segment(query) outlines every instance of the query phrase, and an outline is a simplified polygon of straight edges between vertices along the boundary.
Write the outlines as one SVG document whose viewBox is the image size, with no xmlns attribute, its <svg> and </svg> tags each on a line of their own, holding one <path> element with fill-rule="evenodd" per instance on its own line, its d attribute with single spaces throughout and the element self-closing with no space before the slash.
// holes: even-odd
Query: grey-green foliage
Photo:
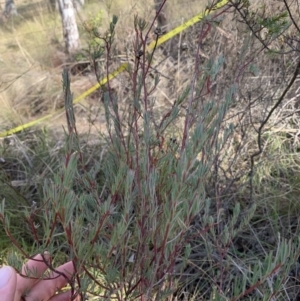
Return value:
<svg viewBox="0 0 300 301">
<path fill-rule="evenodd" d="M 133 105 L 128 117 L 129 125 L 128 129 L 126 122 L 120 122 L 117 104 L 118 99 L 110 99 L 107 93 L 105 100 L 106 117 L 110 125 L 109 129 L 112 136 L 108 153 L 104 165 L 108 187 L 116 204 L 116 217 L 110 238 L 110 247 L 122 254 L 120 270 L 129 261 L 129 271 L 126 267 L 124 282 L 132 276 L 130 272 L 135 274 L 134 278 L 137 282 L 142 275 L 147 285 L 143 290 L 150 291 L 159 288 L 168 275 L 168 271 L 172 270 L 176 259 L 183 253 L 187 256 L 191 253 L 184 247 L 186 234 L 192 220 L 205 205 L 207 199 L 205 189 L 216 154 L 227 140 L 218 139 L 218 149 L 211 151 L 208 147 L 219 134 L 220 126 L 232 101 L 234 89 L 230 89 L 224 101 L 205 103 L 202 109 L 204 113 L 200 118 L 192 118 L 195 112 L 191 110 L 186 119 L 195 120 L 188 123 L 185 134 L 187 138 L 185 143 L 174 147 L 167 144 L 166 149 L 160 149 L 160 142 L 166 130 L 179 120 L 178 113 L 183 110 L 180 105 L 187 102 L 194 91 L 192 86 L 186 90 L 183 97 L 179 97 L 170 109 L 169 114 L 159 122 L 151 118 L 153 114 L 147 105 L 147 96 L 143 95 L 142 89 L 144 73 L 140 70 L 137 74 L 137 97 L 133 97 Z M 207 66 L 207 74 L 215 76 L 223 61 L 222 58 Z M 201 152 L 205 152 L 204 160 L 198 159 Z M 112 277 L 110 272 L 106 283 L 112 282 Z M 137 116 L 143 116 L 142 121 L 139 125 Z M 154 144 L 152 137 L 157 137 L 158 141 Z M 114 281 L 123 275 L 118 274 Z"/>
<path fill-rule="evenodd" d="M 278 292 L 297 255 L 298 242 L 278 239 L 273 251 L 246 258 L 237 252 L 233 243 L 247 228 L 256 211 L 256 204 L 245 205 L 236 202 L 230 210 L 220 201 L 208 196 L 207 191 L 210 187 L 220 155 L 233 131 L 233 124 L 224 124 L 224 120 L 233 101 L 237 88 L 235 84 L 228 88 L 222 99 L 201 99 L 202 88 L 208 77 L 217 81 L 224 60 L 222 56 L 208 62 L 203 69 L 202 75 L 194 79 L 168 110 L 159 120 L 155 120 L 147 91 L 147 64 L 151 64 L 151 55 L 142 62 L 143 58 L 136 58 L 135 66 L 143 66 L 133 70 L 136 85 L 132 93 L 131 104 L 126 120 L 121 120 L 120 113 L 121 100 L 108 91 L 103 95 L 108 134 L 106 154 L 90 170 L 85 166 L 84 153 L 77 134 L 68 74 L 64 72 L 63 79 L 68 126 L 65 148 L 65 162 L 51 179 L 45 179 L 42 204 L 32 211 L 28 209 L 26 215 L 29 220 L 34 213 L 41 218 L 43 232 L 39 231 L 34 245 L 36 253 L 47 249 L 52 254 L 58 251 L 66 252 L 80 272 L 74 283 L 70 283 L 79 293 L 88 291 L 110 298 L 113 294 L 120 300 L 130 300 L 144 296 L 158 299 L 172 292 L 177 261 L 181 260 L 180 271 L 183 277 L 186 266 L 195 258 L 193 264 L 199 272 L 194 278 L 201 279 L 200 288 L 210 288 L 208 295 L 211 300 L 237 300 L 243 298 L 258 298 L 248 295 L 254 291 L 263 301 Z M 182 138 L 174 143 L 169 141 L 168 133 L 174 131 L 174 123 L 183 124 L 176 136 Z M 116 22 L 115 18 L 110 27 L 111 33 L 105 36 L 113 38 Z M 142 32 L 147 24 L 136 19 L 136 25 Z M 151 84 L 155 88 L 160 81 L 157 76 Z M 95 58 L 104 55 L 98 48 Z M 9 228 L 9 221 L 6 217 L 4 223 Z M 97 178 L 98 173 L 102 173 L 102 178 Z M 20 265 L 14 257 L 12 261 Z M 3 207 L 0 212 L 3 219 Z"/>
</svg>

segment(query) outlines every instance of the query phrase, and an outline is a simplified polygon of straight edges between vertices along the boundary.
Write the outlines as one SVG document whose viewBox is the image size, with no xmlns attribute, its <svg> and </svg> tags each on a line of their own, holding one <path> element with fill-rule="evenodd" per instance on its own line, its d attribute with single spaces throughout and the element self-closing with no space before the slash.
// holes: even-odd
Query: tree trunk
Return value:
<svg viewBox="0 0 300 301">
<path fill-rule="evenodd" d="M 17 15 L 17 12 L 15 4 L 13 0 L 5 0 L 5 7 L 4 14 L 6 17 L 7 18 L 11 15 Z"/>
<path fill-rule="evenodd" d="M 63 33 L 67 52 L 70 54 L 74 53 L 79 47 L 79 34 L 75 16 L 75 11 L 72 0 L 58 0 L 60 14 L 61 14 L 63 29 Z"/>
<path fill-rule="evenodd" d="M 167 0 L 164 4 L 164 5 L 160 11 L 157 18 L 157 26 L 161 31 L 162 34 L 167 33 L 165 32 L 169 31 L 168 24 L 169 23 L 167 11 L 168 10 L 167 6 L 168 2 Z M 160 8 L 164 1 L 162 0 L 154 0 L 154 5 L 156 12 L 159 11 Z"/>
<path fill-rule="evenodd" d="M 169 1 L 159 0 L 154 0 L 154 6 L 156 13 L 159 11 L 159 13 L 157 17 L 156 28 L 158 34 L 162 35 L 167 33 L 170 29 L 169 15 L 170 5 Z M 176 43 L 176 38 L 174 38 L 169 40 L 161 46 L 163 50 L 163 52 L 166 56 L 170 56 L 171 55 L 174 59 L 178 53 Z M 161 8 L 162 4 L 164 6 Z"/>
<path fill-rule="evenodd" d="M 58 8 L 58 1 L 56 0 L 47 0 L 48 6 L 50 12 L 55 12 Z"/>
<path fill-rule="evenodd" d="M 54 12 L 58 10 L 59 8 L 59 0 L 47 0 L 48 5 L 50 12 Z M 79 10 L 84 6 L 85 2 L 85 0 L 72 0 L 74 7 L 77 11 L 78 8 Z"/>
</svg>

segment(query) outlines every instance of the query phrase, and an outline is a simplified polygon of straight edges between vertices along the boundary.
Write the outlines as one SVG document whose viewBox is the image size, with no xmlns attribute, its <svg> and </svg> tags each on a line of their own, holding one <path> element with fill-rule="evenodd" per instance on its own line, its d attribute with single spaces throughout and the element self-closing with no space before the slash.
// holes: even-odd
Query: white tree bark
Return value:
<svg viewBox="0 0 300 301">
<path fill-rule="evenodd" d="M 75 52 L 79 47 L 80 46 L 79 41 L 79 34 L 75 16 L 75 11 L 74 7 L 73 2 L 72 0 L 58 0 L 60 14 L 61 14 L 63 29 L 63 33 L 67 52 L 70 54 Z"/>
<path fill-rule="evenodd" d="M 5 7 L 4 14 L 7 18 L 11 15 L 17 15 L 17 12 L 15 4 L 13 0 L 5 0 Z"/>
<path fill-rule="evenodd" d="M 46 0 L 48 4 L 49 10 L 52 12 L 54 12 L 58 10 L 59 8 L 59 0 Z M 84 5 L 85 4 L 85 0 L 72 0 L 74 6 L 76 10 L 80 10 Z M 5 0 L 8 1 L 12 1 L 10 0 Z"/>
</svg>

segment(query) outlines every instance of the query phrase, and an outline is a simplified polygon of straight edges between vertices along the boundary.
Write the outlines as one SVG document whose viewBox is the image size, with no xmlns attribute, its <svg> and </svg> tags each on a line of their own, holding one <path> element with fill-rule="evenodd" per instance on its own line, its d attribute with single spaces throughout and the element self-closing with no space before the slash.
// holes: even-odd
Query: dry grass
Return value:
<svg viewBox="0 0 300 301">
<path fill-rule="evenodd" d="M 207 183 L 207 191 L 212 201 L 221 200 L 224 212 L 236 202 L 240 202 L 243 208 L 249 204 L 249 158 L 257 149 L 257 129 L 278 96 L 286 86 L 286 82 L 289 78 L 292 64 L 282 65 L 287 70 L 286 77 L 279 84 L 275 81 L 278 77 L 278 62 L 274 61 L 265 51 L 252 58 L 252 54 L 259 50 L 258 44 L 245 35 L 249 47 L 244 47 L 246 41 L 241 39 L 244 33 L 230 15 L 230 21 L 223 20 L 222 28 L 215 27 L 203 41 L 201 49 L 205 55 L 201 55 L 201 66 L 206 66 L 207 61 L 205 56 L 215 59 L 223 55 L 226 59 L 226 68 L 222 69 L 212 86 L 211 93 L 208 97 L 203 97 L 203 102 L 213 99 L 215 104 L 224 100 L 226 90 L 241 67 L 241 63 L 249 61 L 263 76 L 254 76 L 249 72 L 238 81 L 240 85 L 235 107 L 230 111 L 224 124 L 233 124 L 235 133 L 226 143 L 222 154 L 219 158 L 218 168 L 225 170 L 223 179 L 221 176 L 218 183 Z M 0 103 L 2 107 L 0 127 L 27 121 L 62 108 L 61 79 L 62 64 L 67 62 L 62 50 L 61 28 L 59 18 L 48 15 L 43 11 L 35 14 L 34 18 L 26 17 L 25 21 L 7 24 L 0 28 L 1 32 L 0 46 L 2 75 L 0 79 L 3 83 L 0 95 Z M 257 167 L 254 181 L 255 191 L 254 196 L 258 209 L 255 216 L 256 224 L 251 224 L 251 228 L 267 252 L 271 249 L 272 242 L 277 241 L 277 233 L 279 229 L 288 238 L 299 233 L 298 225 L 292 234 L 289 226 L 296 221 L 300 211 L 297 199 L 299 194 L 298 181 L 300 176 L 298 154 L 298 123 L 296 106 L 298 98 L 288 95 L 286 104 L 275 112 L 274 117 L 269 120 L 263 138 L 263 153 L 256 161 Z M 175 39 L 173 45 L 174 49 L 180 48 L 183 40 L 189 45 L 188 51 L 175 53 L 174 57 L 165 57 L 161 50 L 156 52 L 153 74 L 157 73 L 162 76 L 156 91 L 150 96 L 156 100 L 154 111 L 158 117 L 180 95 L 191 81 L 195 63 L 194 56 L 197 46 L 197 35 L 202 25 L 198 25 Z M 103 9 L 101 32 L 105 31 L 113 14 L 119 15 L 116 42 L 116 46 L 120 56 L 133 51 L 133 17 L 137 13 L 149 22 L 153 19 L 152 1 L 127 1 L 107 0 L 98 4 L 90 1 L 83 12 L 79 12 L 79 23 L 96 15 L 96 11 Z M 105 125 L 99 94 L 91 97 L 76 108 L 79 132 L 88 132 L 92 129 L 88 118 L 98 118 L 92 127 L 96 133 L 102 131 Z M 172 28 L 202 9 L 206 2 L 192 1 L 174 1 L 171 10 Z M 128 73 L 124 73 L 110 83 L 120 99 L 120 108 L 125 118 L 129 108 L 131 80 Z M 72 79 L 72 89 L 76 96 L 94 84 L 96 79 L 92 75 L 75 74 Z M 65 120 L 64 113 L 50 120 L 50 127 L 58 133 Z M 166 135 L 175 137 L 182 129 L 181 121 L 170 127 Z M 248 241 L 238 238 L 246 247 L 257 242 L 247 228 Z M 34 157 L 40 150 L 28 147 L 23 159 Z M 35 171 L 39 178 L 43 179 L 43 167 Z M 119 58 L 115 58 L 111 68 L 117 67 L 120 63 Z M 224 178 L 235 179 L 231 188 Z M 294 62 L 293 58 L 285 56 L 284 62 Z M 244 252 L 250 259 L 253 254 L 244 248 Z M 48 26 L 54 26 L 55 30 L 49 35 Z M 40 140 L 38 136 L 33 139 L 35 145 Z M 30 139 L 25 137 L 24 149 Z M 211 216 L 218 216 L 216 208 Z M 49 164 L 49 173 L 54 164 Z M 83 38 L 83 48 L 87 44 Z M 257 247 L 260 256 L 262 251 Z M 57 146 L 52 144 L 54 151 Z"/>
<path fill-rule="evenodd" d="M 4 24 L 0 24 L 0 64 L 1 70 L 0 103 L 2 108 L 0 128 L 6 129 L 13 125 L 20 124 L 54 111 L 62 107 L 61 88 L 61 77 L 62 67 L 69 62 L 63 51 L 62 29 L 59 15 L 49 14 L 44 2 L 34 1 L 18 1 L 19 16 L 12 17 Z M 116 47 L 125 54 L 124 45 L 129 45 L 125 48 L 132 48 L 131 40 L 134 31 L 133 26 L 134 17 L 136 13 L 150 23 L 154 16 L 153 0 L 142 1 L 132 0 L 127 2 L 107 0 L 102 2 L 89 1 L 83 11 L 78 13 L 78 22 L 82 36 L 82 43 L 83 49 L 87 46 L 84 33 L 83 22 L 88 19 L 94 17 L 102 10 L 102 25 L 99 32 L 105 32 L 114 13 L 119 17 L 116 40 Z M 190 1 L 188 2 L 173 0 L 170 11 L 171 28 L 203 9 L 205 2 Z M 95 77 L 91 76 L 73 76 L 72 89 L 76 96 L 95 84 Z M 89 103 L 83 102 L 86 108 L 90 107 Z M 162 95 L 168 95 L 167 91 L 162 91 Z M 62 122 L 55 124 L 61 127 Z M 94 108 L 96 103 L 91 100 Z M 115 66 L 121 63 L 117 61 Z"/>
</svg>

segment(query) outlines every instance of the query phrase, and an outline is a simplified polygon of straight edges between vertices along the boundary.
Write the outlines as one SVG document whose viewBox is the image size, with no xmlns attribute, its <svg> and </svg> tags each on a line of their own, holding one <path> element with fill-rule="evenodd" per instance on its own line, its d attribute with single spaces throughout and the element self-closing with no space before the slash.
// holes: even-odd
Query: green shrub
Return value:
<svg viewBox="0 0 300 301">
<path fill-rule="evenodd" d="M 4 215 L 4 203 L 0 216 L 7 234 L 16 247 L 29 259 L 30 254 L 47 250 L 52 254 L 66 255 L 73 261 L 76 273 L 69 282 L 74 296 L 89 294 L 101 300 L 105 299 L 130 300 L 162 300 L 176 298 L 203 300 L 271 300 L 285 297 L 285 287 L 299 255 L 298 229 L 289 237 L 284 234 L 283 227 L 276 227 L 273 218 L 281 215 L 276 206 L 265 205 L 261 186 L 268 177 L 266 156 L 274 151 L 276 138 L 269 145 L 263 131 L 280 102 L 270 104 L 242 101 L 240 97 L 248 87 L 240 85 L 246 73 L 260 70 L 249 63 L 260 51 L 251 36 L 241 47 L 241 52 L 232 68 L 236 68 L 233 76 L 231 68 L 225 68 L 225 56 L 215 51 L 205 63 L 199 62 L 201 44 L 216 25 L 214 17 L 205 19 L 200 26 L 196 57 L 188 84 L 171 104 L 157 111 L 155 92 L 163 78 L 152 72 L 154 53 L 159 52 L 155 46 L 153 52 L 147 52 L 147 38 L 151 29 L 144 20 L 135 18 L 135 37 L 134 62 L 128 65 L 126 87 L 129 87 L 126 102 L 114 91 L 109 80 L 103 96 L 107 129 L 105 140 L 91 159 L 77 132 L 68 71 L 63 72 L 63 83 L 67 125 L 63 164 L 46 179 L 43 186 L 43 199 L 35 206 L 25 206 L 25 217 L 33 243 L 31 251 L 17 240 L 11 231 L 9 217 Z M 114 17 L 106 34 L 96 33 L 91 56 L 98 81 L 102 69 L 109 75 L 117 18 Z M 264 118 L 257 114 L 258 128 L 249 126 L 244 129 L 245 124 L 254 124 L 252 113 L 253 105 L 264 113 Z M 9 259 L 13 265 L 20 266 L 18 259 L 12 255 Z M 283 89 L 280 99 L 284 98 L 287 89 Z M 281 33 L 277 26 L 272 35 Z M 105 63 L 101 65 L 100 57 L 105 57 Z M 276 163 L 269 169 L 276 172 Z M 220 83 L 220 91 L 213 84 Z M 281 159 L 281 170 L 286 167 Z M 275 210 L 270 215 L 270 208 Z"/>
</svg>

